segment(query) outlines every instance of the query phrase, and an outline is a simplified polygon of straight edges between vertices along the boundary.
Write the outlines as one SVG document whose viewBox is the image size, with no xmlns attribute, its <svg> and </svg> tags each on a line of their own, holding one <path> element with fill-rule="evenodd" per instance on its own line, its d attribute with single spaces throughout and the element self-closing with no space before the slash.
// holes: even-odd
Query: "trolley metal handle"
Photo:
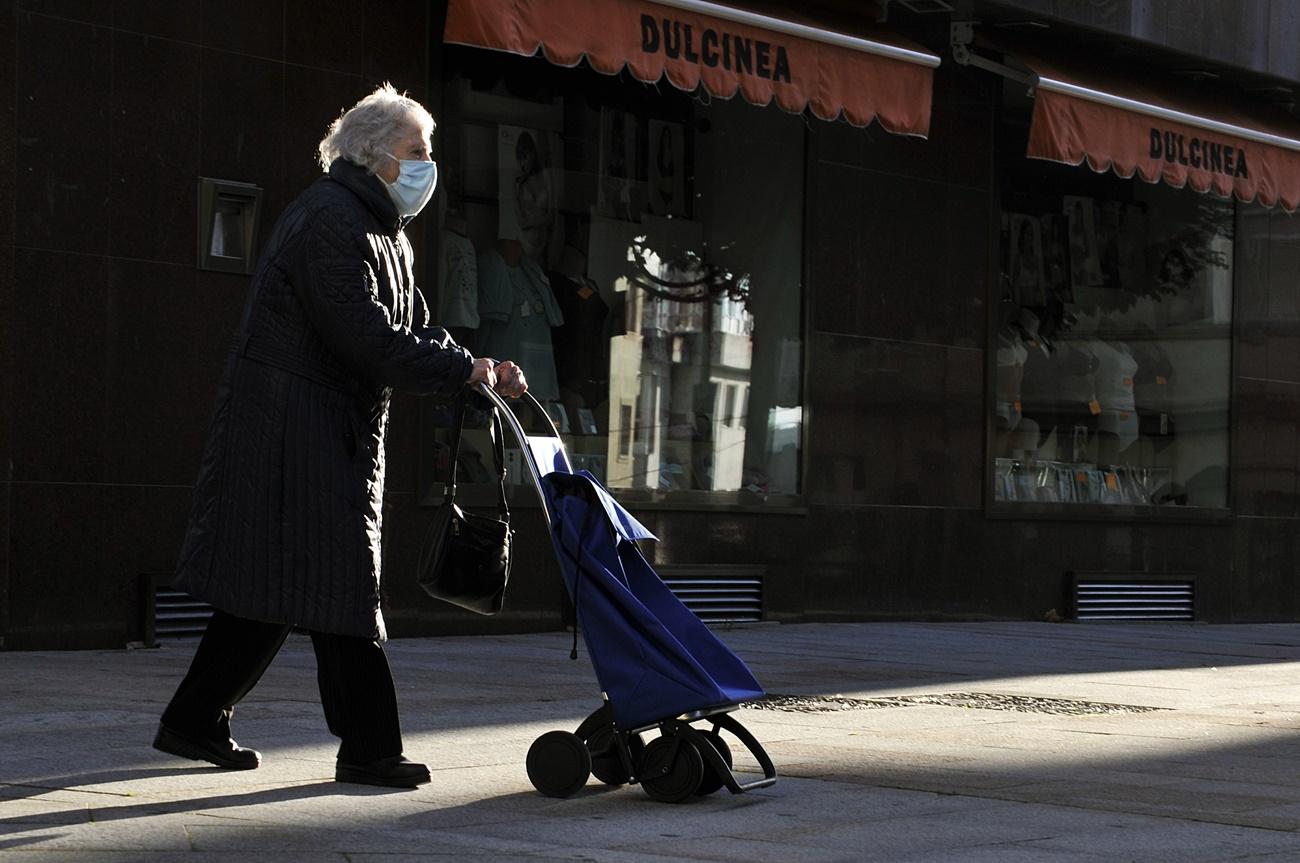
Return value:
<svg viewBox="0 0 1300 863">
<path fill-rule="evenodd" d="M 528 444 L 528 436 L 518 418 L 502 396 L 496 392 L 484 382 L 478 382 L 478 392 L 490 400 L 519 442 L 525 463 L 540 497 L 541 494 L 541 481 L 543 474 Z M 556 440 L 562 440 L 559 432 L 547 411 L 530 393 L 524 393 L 518 400 L 528 405 L 543 418 L 545 426 Z M 551 515 L 543 499 L 541 508 L 549 530 L 551 526 Z M 568 460 L 565 453 L 566 465 Z"/>
</svg>

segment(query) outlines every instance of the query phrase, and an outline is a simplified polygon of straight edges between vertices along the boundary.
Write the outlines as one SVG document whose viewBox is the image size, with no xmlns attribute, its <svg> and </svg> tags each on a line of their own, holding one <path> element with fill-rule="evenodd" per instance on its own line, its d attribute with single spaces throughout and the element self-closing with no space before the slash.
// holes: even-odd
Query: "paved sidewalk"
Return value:
<svg viewBox="0 0 1300 863">
<path fill-rule="evenodd" d="M 320 715 L 310 641 L 294 636 L 235 718 L 236 737 L 265 754 L 258 771 L 228 772 L 165 756 L 149 748 L 160 710 L 188 664 L 192 641 L 153 650 L 0 654 L 0 861 L 259 861 L 500 861 L 587 860 L 638 863 L 690 861 L 1300 861 L 1300 625 L 871 624 L 749 625 L 719 632 L 769 689 L 783 709 L 742 708 L 736 714 L 765 745 L 782 774 L 775 786 L 737 796 L 723 792 L 680 805 L 652 802 L 640 788 L 590 785 L 570 800 L 544 799 L 528 784 L 523 761 L 531 740 L 550 728 L 571 728 L 599 702 L 586 657 L 570 662 L 566 634 L 392 641 L 388 646 L 402 702 L 408 756 L 430 763 L 434 782 L 415 791 L 391 791 L 332 782 L 334 744 Z"/>
</svg>

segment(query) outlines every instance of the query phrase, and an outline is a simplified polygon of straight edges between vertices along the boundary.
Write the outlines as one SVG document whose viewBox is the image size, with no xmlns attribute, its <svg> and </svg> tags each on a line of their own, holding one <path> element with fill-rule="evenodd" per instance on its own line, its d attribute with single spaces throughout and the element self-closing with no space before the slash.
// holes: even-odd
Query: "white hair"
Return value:
<svg viewBox="0 0 1300 863">
<path fill-rule="evenodd" d="M 385 82 L 333 121 L 326 135 L 318 145 L 319 161 L 324 171 L 328 171 L 333 160 L 342 158 L 366 168 L 373 174 L 401 137 L 416 129 L 427 139 L 433 132 L 436 124 L 433 118 L 421 104 L 395 89 L 390 83 Z"/>
</svg>

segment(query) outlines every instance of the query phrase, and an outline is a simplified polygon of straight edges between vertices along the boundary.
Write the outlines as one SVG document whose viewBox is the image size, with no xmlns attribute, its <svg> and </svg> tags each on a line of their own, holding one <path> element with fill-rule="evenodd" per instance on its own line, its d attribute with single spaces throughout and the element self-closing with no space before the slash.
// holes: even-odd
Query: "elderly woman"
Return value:
<svg viewBox="0 0 1300 863">
<path fill-rule="evenodd" d="M 412 250 L 402 228 L 429 202 L 437 172 L 428 152 L 435 121 L 422 106 L 385 84 L 335 120 L 318 149 L 326 175 L 301 194 L 281 216 L 260 262 L 219 390 L 174 585 L 217 608 L 185 677 L 162 717 L 154 746 L 168 753 L 236 770 L 259 767 L 260 753 L 237 745 L 229 733 L 233 707 L 257 682 L 294 625 L 309 631 L 316 656 L 320 694 L 329 730 L 340 739 L 335 776 L 338 781 L 411 788 L 429 780 L 427 767 L 404 758 L 394 685 L 381 643 L 386 637 L 380 605 L 381 523 L 386 422 L 392 389 L 449 397 L 481 381 L 505 396 L 518 397 L 527 386 L 516 364 L 473 357 L 430 321 L 426 302 L 414 284 Z"/>
</svg>

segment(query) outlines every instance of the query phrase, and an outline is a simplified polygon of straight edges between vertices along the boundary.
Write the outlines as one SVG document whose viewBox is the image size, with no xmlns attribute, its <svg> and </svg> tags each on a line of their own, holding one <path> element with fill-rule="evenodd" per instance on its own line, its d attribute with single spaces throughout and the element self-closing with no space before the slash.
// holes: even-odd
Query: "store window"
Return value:
<svg viewBox="0 0 1300 863">
<path fill-rule="evenodd" d="M 804 119 L 775 108 L 688 94 L 660 85 L 476 49 L 448 47 L 443 108 L 437 134 L 440 168 L 435 317 L 476 354 L 518 361 L 565 442 L 572 461 L 624 498 L 746 503 L 799 493 Z M 463 446 L 459 482 L 481 477 L 487 443 L 470 435 Z M 433 415 L 421 446 L 430 453 L 446 452 Z M 439 494 L 446 466 L 433 458 L 425 498 Z M 529 482 L 516 468 L 513 483 Z"/>
<path fill-rule="evenodd" d="M 1223 508 L 1227 506 L 1230 350 L 1233 273 L 1233 203 L 1208 195 L 1022 158 L 1003 190 L 1001 276 L 995 340 L 995 405 L 992 425 L 993 497 L 996 504 Z"/>
</svg>

